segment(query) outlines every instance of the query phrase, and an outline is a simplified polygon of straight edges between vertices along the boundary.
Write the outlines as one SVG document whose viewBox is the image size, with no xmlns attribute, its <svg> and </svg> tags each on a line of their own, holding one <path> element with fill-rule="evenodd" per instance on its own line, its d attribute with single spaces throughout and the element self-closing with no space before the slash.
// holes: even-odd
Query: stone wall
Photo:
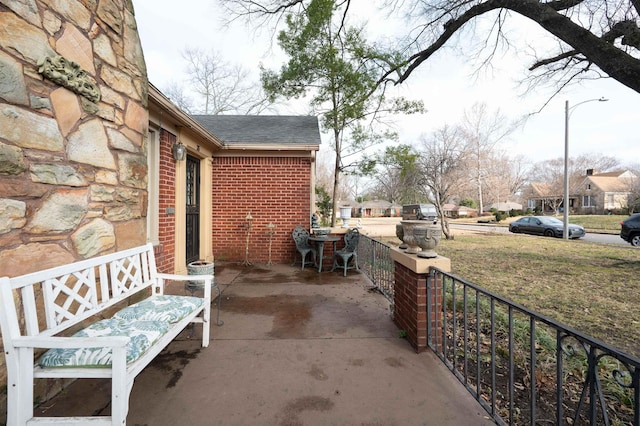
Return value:
<svg viewBox="0 0 640 426">
<path fill-rule="evenodd" d="M 146 242 L 145 227 L 147 191 L 146 139 L 148 122 L 147 101 L 148 82 L 131 0 L 0 0 L 0 275 L 14 276 L 142 244 Z M 6 375 L 3 358 L 0 362 L 0 375 Z"/>
</svg>

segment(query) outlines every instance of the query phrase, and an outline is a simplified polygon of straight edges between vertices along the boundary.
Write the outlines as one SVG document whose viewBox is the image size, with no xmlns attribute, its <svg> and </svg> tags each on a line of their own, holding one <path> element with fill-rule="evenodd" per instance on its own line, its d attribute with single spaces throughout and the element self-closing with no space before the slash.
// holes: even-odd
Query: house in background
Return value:
<svg viewBox="0 0 640 426">
<path fill-rule="evenodd" d="M 477 217 L 477 209 L 473 209 L 465 206 L 461 206 L 449 203 L 443 205 L 444 215 L 449 218 L 455 219 L 460 218 L 473 217 Z"/>
<path fill-rule="evenodd" d="M 593 169 L 588 169 L 585 178 L 572 190 L 572 197 L 576 199 L 576 203 L 573 211 L 578 214 L 595 214 L 624 213 L 628 207 L 628 201 L 635 183 L 638 177 L 630 171 L 624 170 L 596 174 Z"/>
<path fill-rule="evenodd" d="M 496 211 L 508 213 L 512 210 L 522 210 L 523 206 L 519 203 L 513 202 L 506 201 L 508 202 L 502 202 L 494 203 L 490 205 L 488 211 Z"/>
<path fill-rule="evenodd" d="M 365 201 L 356 205 L 354 214 L 358 217 L 397 217 L 401 216 L 402 206 L 390 202 L 385 200 L 373 199 L 375 200 Z"/>
<path fill-rule="evenodd" d="M 533 211 L 545 214 L 554 214 L 562 204 L 563 197 L 561 188 L 556 188 L 550 184 L 539 182 L 532 182 L 522 190 L 522 197 L 527 200 L 527 208 Z"/>
<path fill-rule="evenodd" d="M 574 214 L 597 214 L 620 213 L 625 212 L 628 207 L 628 201 L 638 177 L 630 171 L 624 170 L 602 173 L 597 173 L 592 169 L 588 169 L 583 177 L 576 183 L 572 183 L 569 189 L 569 211 Z M 543 213 L 552 214 L 563 209 L 563 189 L 558 185 L 553 185 L 542 183 L 531 183 L 523 192 L 523 196 L 527 201 L 527 207 Z"/>
</svg>

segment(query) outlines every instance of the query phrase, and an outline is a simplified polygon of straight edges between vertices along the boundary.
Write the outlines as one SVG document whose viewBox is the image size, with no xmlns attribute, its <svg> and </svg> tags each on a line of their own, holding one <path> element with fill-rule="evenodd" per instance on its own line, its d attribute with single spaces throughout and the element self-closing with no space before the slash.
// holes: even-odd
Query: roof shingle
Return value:
<svg viewBox="0 0 640 426">
<path fill-rule="evenodd" d="M 317 116 L 293 116 L 231 115 L 193 115 L 192 117 L 212 134 L 225 143 L 288 144 L 320 145 L 321 141 Z"/>
</svg>

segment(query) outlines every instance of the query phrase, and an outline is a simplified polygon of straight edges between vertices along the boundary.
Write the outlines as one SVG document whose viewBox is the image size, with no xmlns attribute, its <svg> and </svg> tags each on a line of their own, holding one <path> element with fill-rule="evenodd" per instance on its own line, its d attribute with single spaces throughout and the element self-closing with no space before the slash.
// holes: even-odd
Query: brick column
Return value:
<svg viewBox="0 0 640 426">
<path fill-rule="evenodd" d="M 428 347 L 428 338 L 435 342 L 440 342 L 442 322 L 442 295 L 440 285 L 436 285 L 434 278 L 429 277 L 429 269 L 434 266 L 448 273 L 451 269 L 450 259 L 441 256 L 431 259 L 419 258 L 415 255 L 410 255 L 396 248 L 391 248 L 391 256 L 395 263 L 394 316 L 394 321 L 397 326 L 406 333 L 406 338 L 418 353 L 425 351 Z M 428 336 L 428 328 L 427 307 L 428 303 L 430 305 L 431 319 L 431 328 L 432 336 Z M 427 285 L 431 286 L 431 300 L 427 301 Z"/>
</svg>

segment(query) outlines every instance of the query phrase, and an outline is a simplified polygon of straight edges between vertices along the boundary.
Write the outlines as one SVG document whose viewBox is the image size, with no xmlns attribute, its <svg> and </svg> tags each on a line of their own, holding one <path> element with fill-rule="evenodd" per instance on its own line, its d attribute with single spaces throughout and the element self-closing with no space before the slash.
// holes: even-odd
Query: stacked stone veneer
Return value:
<svg viewBox="0 0 640 426">
<path fill-rule="evenodd" d="M 271 222 L 275 225 L 272 243 L 272 263 L 287 263 L 293 260 L 295 249 L 292 237 L 293 228 L 299 224 L 309 229 L 311 213 L 310 201 L 311 181 L 311 159 L 299 157 L 213 157 L 213 209 L 212 213 L 213 233 L 213 251 L 216 259 L 227 260 L 243 260 L 245 256 L 246 238 L 245 217 L 249 211 L 253 218 L 249 249 L 250 261 L 261 262 L 268 262 L 268 238 L 266 225 Z"/>
<path fill-rule="evenodd" d="M 14 276 L 145 243 L 147 168 L 145 140 L 148 126 L 146 69 L 130 0 L 0 0 L 0 275 Z M 58 57 L 73 62 L 98 89 L 101 98 L 91 100 L 43 76 L 38 66 L 44 59 Z M 6 384 L 6 371 L 3 358 L 0 362 L 0 380 Z"/>
</svg>

